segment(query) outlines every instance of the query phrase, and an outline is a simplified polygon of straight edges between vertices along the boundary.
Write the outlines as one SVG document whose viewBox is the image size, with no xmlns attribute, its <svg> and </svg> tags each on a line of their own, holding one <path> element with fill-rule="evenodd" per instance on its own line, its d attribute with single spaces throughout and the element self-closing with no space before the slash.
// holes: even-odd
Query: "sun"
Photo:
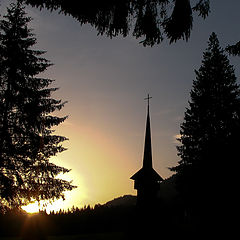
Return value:
<svg viewBox="0 0 240 240">
<path fill-rule="evenodd" d="M 56 200 L 51 203 L 47 201 L 40 201 L 40 203 L 36 201 L 27 205 L 20 207 L 29 214 L 35 214 L 40 212 L 41 211 L 45 211 L 49 214 L 52 211 L 56 212 L 60 210 L 60 209 L 65 210 L 71 206 L 67 206 L 68 204 L 66 205 L 67 201 L 66 203 L 63 199 L 59 199 L 57 200 Z"/>
<path fill-rule="evenodd" d="M 66 211 L 74 206 L 79 208 L 84 207 L 84 205 L 92 204 L 92 206 L 95 202 L 92 203 L 88 196 L 88 190 L 85 183 L 84 178 L 75 171 L 73 170 L 71 174 L 67 175 L 60 174 L 59 173 L 58 178 L 70 181 L 74 178 L 74 184 L 77 186 L 81 186 L 81 187 L 80 191 L 78 188 L 71 190 L 73 191 L 68 191 L 64 192 L 65 200 L 61 199 L 63 198 L 57 199 L 47 200 L 33 201 L 36 199 L 32 199 L 32 203 L 29 204 L 21 207 L 23 210 L 30 214 L 33 214 L 38 213 L 45 210 L 48 215 L 52 212 L 57 212 L 61 210 L 65 210 Z"/>
<path fill-rule="evenodd" d="M 39 205 L 38 202 L 33 202 L 35 203 L 31 203 L 25 206 L 22 206 L 22 209 L 28 213 L 31 214 L 38 213 L 40 208 L 39 209 Z"/>
</svg>

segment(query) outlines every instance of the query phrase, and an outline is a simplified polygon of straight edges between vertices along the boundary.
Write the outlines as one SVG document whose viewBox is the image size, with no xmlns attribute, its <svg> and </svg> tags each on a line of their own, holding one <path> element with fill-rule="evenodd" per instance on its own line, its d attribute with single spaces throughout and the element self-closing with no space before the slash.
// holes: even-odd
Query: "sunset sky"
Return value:
<svg viewBox="0 0 240 240">
<path fill-rule="evenodd" d="M 44 10 L 27 7 L 26 11 L 33 19 L 30 25 L 38 40 L 37 49 L 47 51 L 44 57 L 55 64 L 44 73 L 44 77 L 55 79 L 55 85 L 61 88 L 53 97 L 69 101 L 60 114 L 70 116 L 56 131 L 70 140 L 64 144 L 69 149 L 53 159 L 56 164 L 72 169 L 71 173 L 60 176 L 72 181 L 78 188 L 66 194 L 66 202 L 59 201 L 48 207 L 48 209 L 70 208 L 74 205 L 80 207 L 88 204 L 92 205 L 105 202 L 126 194 L 137 194 L 133 188 L 133 181 L 129 179 L 142 165 L 142 161 L 146 114 L 146 103 L 144 99 L 148 93 L 153 97 L 150 104 L 152 135 L 153 159 L 154 168 L 164 179 L 172 175 L 168 168 L 177 164 L 176 137 L 179 133 L 180 126 L 189 97 L 193 79 L 195 78 L 194 69 L 200 68 L 203 52 L 207 46 L 208 38 L 213 31 L 217 34 L 221 44 L 224 48 L 227 44 L 232 44 L 240 40 L 239 16 L 240 2 L 236 0 L 211 0 L 211 13 L 206 20 L 195 16 L 192 34 L 189 42 L 181 41 L 170 45 L 166 39 L 161 44 L 153 47 L 143 47 L 137 40 L 130 36 L 126 38 L 119 37 L 112 39 L 102 36 L 97 36 L 96 30 L 89 25 L 82 26 L 73 18 Z M 231 63 L 236 67 L 236 75 L 240 76 L 240 58 L 231 58 Z M 0 0 L 1 4 L 0 11 L 2 16 L 5 12 L 10 0 Z"/>
</svg>

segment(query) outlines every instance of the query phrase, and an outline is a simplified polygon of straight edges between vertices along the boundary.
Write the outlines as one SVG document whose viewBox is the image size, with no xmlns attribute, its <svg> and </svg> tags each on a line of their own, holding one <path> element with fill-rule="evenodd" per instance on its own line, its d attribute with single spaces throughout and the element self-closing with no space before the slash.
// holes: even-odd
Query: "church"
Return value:
<svg viewBox="0 0 240 240">
<path fill-rule="evenodd" d="M 149 101 L 151 97 L 147 96 L 146 100 L 148 100 L 147 111 L 146 127 L 145 136 L 145 142 L 144 149 L 143 164 L 142 168 L 133 175 L 130 179 L 134 180 L 134 187 L 137 191 L 137 206 L 141 207 L 154 206 L 158 198 L 158 194 L 160 189 L 160 184 L 163 180 L 163 179 L 153 168 L 152 154 L 151 137 L 150 117 L 149 108 Z"/>
</svg>

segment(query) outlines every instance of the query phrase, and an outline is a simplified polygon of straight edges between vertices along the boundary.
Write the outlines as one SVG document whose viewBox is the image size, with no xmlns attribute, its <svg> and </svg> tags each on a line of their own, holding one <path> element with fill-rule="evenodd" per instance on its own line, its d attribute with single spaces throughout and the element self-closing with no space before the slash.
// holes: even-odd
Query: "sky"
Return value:
<svg viewBox="0 0 240 240">
<path fill-rule="evenodd" d="M 164 179 L 170 177 L 173 173 L 168 168 L 176 165 L 179 160 L 176 148 L 177 143 L 176 137 L 179 133 L 185 110 L 188 105 L 189 95 L 195 75 L 194 70 L 200 68 L 203 52 L 207 46 L 208 38 L 213 31 L 217 34 L 222 47 L 235 43 L 240 40 L 239 15 L 240 4 L 239 0 L 211 0 L 211 12 L 206 20 L 194 15 L 193 29 L 189 42 L 181 40 L 176 43 L 170 44 L 166 39 L 159 45 L 152 47 L 144 47 L 139 43 L 141 39 L 137 40 L 131 36 L 124 38 L 120 36 L 112 39 L 102 36 L 98 36 L 96 30 L 89 25 L 80 26 L 78 22 L 69 16 L 65 16 L 54 12 L 27 7 L 26 11 L 33 19 L 30 25 L 36 35 L 38 42 L 35 48 L 48 51 L 44 56 L 54 64 L 42 76 L 56 80 L 54 85 L 60 88 L 53 96 L 68 102 L 59 115 L 69 115 L 68 119 L 56 129 L 57 133 L 70 138 L 64 145 L 68 150 L 51 159 L 57 164 L 73 170 L 69 173 L 59 177 L 72 181 L 78 188 L 66 193 L 66 201 L 59 200 L 48 206 L 46 210 L 57 210 L 61 208 L 82 207 L 89 204 L 93 206 L 98 203 L 102 204 L 117 197 L 127 194 L 136 194 L 130 177 L 142 167 L 146 113 L 146 103 L 144 99 L 149 93 L 152 97 L 150 105 L 152 136 L 153 164 L 155 169 Z M 235 67 L 238 80 L 240 75 L 240 59 L 236 57 L 230 57 L 230 61 Z M 0 14 L 4 14 L 6 7 L 11 1 L 7 0 L 1 0 Z M 28 210 L 34 209 L 33 205 Z"/>
</svg>

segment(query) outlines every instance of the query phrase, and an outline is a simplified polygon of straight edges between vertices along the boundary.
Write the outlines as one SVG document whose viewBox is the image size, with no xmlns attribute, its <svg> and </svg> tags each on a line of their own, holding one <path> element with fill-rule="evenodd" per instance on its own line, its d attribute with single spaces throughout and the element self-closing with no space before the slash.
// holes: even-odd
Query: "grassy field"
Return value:
<svg viewBox="0 0 240 240">
<path fill-rule="evenodd" d="M 47 237 L 47 240 L 114 240 L 120 240 L 124 239 L 124 235 L 123 233 L 115 232 L 113 233 L 107 233 L 89 234 L 74 235 L 60 236 L 53 236 Z M 0 240 L 21 240 L 21 238 L 4 238 L 0 237 Z"/>
</svg>

